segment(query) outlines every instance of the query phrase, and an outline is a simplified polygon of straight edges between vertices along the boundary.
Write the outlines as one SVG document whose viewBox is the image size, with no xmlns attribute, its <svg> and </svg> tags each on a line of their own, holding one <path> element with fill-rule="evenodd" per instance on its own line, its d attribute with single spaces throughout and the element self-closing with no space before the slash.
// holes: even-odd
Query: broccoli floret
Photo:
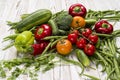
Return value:
<svg viewBox="0 0 120 80">
<path fill-rule="evenodd" d="M 58 15 L 57 13 L 55 20 L 57 24 L 59 29 L 64 30 L 70 30 L 70 25 L 72 21 L 72 16 L 67 13 L 69 12 L 65 11 L 61 11 L 61 13 L 60 11 Z"/>
</svg>

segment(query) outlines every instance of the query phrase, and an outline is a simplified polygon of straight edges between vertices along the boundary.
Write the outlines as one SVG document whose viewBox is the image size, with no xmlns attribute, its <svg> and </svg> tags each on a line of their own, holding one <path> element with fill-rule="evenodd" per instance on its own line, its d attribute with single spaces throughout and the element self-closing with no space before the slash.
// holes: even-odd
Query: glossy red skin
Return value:
<svg viewBox="0 0 120 80">
<path fill-rule="evenodd" d="M 50 42 L 44 41 L 46 42 L 42 42 L 38 44 L 33 44 L 32 46 L 33 50 L 33 54 L 34 56 L 39 55 L 42 53 L 49 43 Z"/>
<path fill-rule="evenodd" d="M 47 36 L 51 36 L 52 34 L 52 29 L 48 24 L 44 24 L 40 26 L 36 29 L 34 36 L 35 34 L 35 38 L 37 42 L 40 42 L 43 38 Z M 39 32 L 40 29 L 44 29 L 43 30 L 40 34 Z"/>
<path fill-rule="evenodd" d="M 93 44 L 96 44 L 98 41 L 98 36 L 94 34 L 90 34 L 88 38 Z"/>
<path fill-rule="evenodd" d="M 77 41 L 76 45 L 79 49 L 83 49 L 85 47 L 87 43 L 86 39 L 82 38 L 81 38 Z"/>
<path fill-rule="evenodd" d="M 77 42 L 78 36 L 76 33 L 72 33 L 68 35 L 68 40 L 73 44 L 75 44 Z"/>
<path fill-rule="evenodd" d="M 90 28 L 86 28 L 86 29 L 82 31 L 82 35 L 86 37 L 87 39 L 89 35 L 92 34 L 92 30 Z"/>
<path fill-rule="evenodd" d="M 84 51 L 86 55 L 91 56 L 94 54 L 96 49 L 95 50 L 95 46 L 89 43 L 84 47 Z"/>
<path fill-rule="evenodd" d="M 69 7 L 69 14 L 73 16 L 74 18 L 74 16 L 78 16 L 85 17 L 87 12 L 86 9 L 82 4 L 77 3 L 72 5 Z M 82 10 L 78 12 L 76 12 L 74 11 L 75 7 L 78 7 Z"/>
<path fill-rule="evenodd" d="M 98 22 L 95 24 L 95 30 L 97 33 L 110 34 L 113 32 L 113 27 L 110 23 L 105 20 L 102 20 Z M 107 28 L 103 27 L 102 28 L 102 24 L 104 24 L 104 23 L 108 25 L 108 27 Z"/>
</svg>

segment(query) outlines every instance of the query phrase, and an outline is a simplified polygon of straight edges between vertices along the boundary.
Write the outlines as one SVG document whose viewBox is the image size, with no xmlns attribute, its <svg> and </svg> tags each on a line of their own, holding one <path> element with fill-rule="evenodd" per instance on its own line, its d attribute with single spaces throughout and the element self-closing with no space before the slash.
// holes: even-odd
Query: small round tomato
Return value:
<svg viewBox="0 0 120 80">
<path fill-rule="evenodd" d="M 77 42 L 78 36 L 76 33 L 72 33 L 68 35 L 68 40 L 73 44 Z"/>
<path fill-rule="evenodd" d="M 67 39 L 63 39 L 59 41 L 58 41 L 56 46 L 57 50 L 58 53 L 62 55 L 67 55 L 71 52 L 72 48 L 72 46 L 71 42 Z"/>
<path fill-rule="evenodd" d="M 96 44 L 98 41 L 98 36 L 94 34 L 90 34 L 88 38 L 93 44 Z"/>
<path fill-rule="evenodd" d="M 84 47 L 84 51 L 86 55 L 91 56 L 94 54 L 95 50 L 95 46 L 89 43 Z"/>
<path fill-rule="evenodd" d="M 77 41 L 76 45 L 79 49 L 83 49 L 87 43 L 86 39 L 85 38 L 81 38 Z"/>
<path fill-rule="evenodd" d="M 73 16 L 73 19 L 71 23 L 71 27 L 73 28 L 84 27 L 86 23 L 84 18 L 79 16 L 75 16 L 74 18 Z"/>
<path fill-rule="evenodd" d="M 83 30 L 82 33 L 83 36 L 88 37 L 91 33 L 92 35 L 92 30 L 89 28 L 87 28 Z"/>
</svg>

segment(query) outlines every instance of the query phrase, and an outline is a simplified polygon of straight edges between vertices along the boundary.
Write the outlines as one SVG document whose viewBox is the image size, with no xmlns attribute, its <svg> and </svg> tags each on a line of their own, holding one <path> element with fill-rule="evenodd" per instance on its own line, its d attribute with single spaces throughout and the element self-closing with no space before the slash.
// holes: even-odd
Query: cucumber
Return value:
<svg viewBox="0 0 120 80">
<path fill-rule="evenodd" d="M 19 32 L 23 32 L 23 31 L 31 29 L 34 25 L 35 26 L 48 22 L 48 21 L 51 17 L 52 15 L 51 11 L 46 9 L 41 9 L 39 10 L 38 10 L 32 13 L 28 16 L 21 20 L 15 27 L 15 29 Z"/>
<path fill-rule="evenodd" d="M 88 66 L 90 65 L 90 61 L 88 57 L 82 50 L 78 49 L 76 49 L 76 55 L 78 59 L 83 65 L 87 67 Z"/>
<path fill-rule="evenodd" d="M 52 35 L 56 35 L 59 34 L 58 26 L 57 25 L 54 20 L 50 19 L 48 22 L 48 23 L 52 28 Z"/>
</svg>

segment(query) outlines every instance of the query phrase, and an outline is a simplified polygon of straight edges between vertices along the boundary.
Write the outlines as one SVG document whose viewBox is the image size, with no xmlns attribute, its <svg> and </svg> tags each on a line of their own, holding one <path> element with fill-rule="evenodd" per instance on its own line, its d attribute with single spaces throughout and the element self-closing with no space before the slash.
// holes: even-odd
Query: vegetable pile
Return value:
<svg viewBox="0 0 120 80">
<path fill-rule="evenodd" d="M 77 4 L 72 4 L 69 8 L 67 12 L 63 10 L 54 14 L 49 10 L 45 9 L 41 9 L 34 12 L 30 14 L 25 14 L 21 15 L 21 20 L 18 22 L 12 22 L 8 21 L 8 25 L 12 27 L 10 29 L 15 30 L 15 34 L 7 36 L 2 40 L 5 41 L 11 40 L 11 44 L 5 47 L 3 50 L 5 50 L 12 46 L 16 46 L 15 47 L 18 52 L 18 56 L 23 55 L 22 57 L 17 58 L 10 61 L 1 61 L 0 66 L 0 76 L 4 78 L 6 77 L 5 71 L 7 68 L 10 72 L 14 66 L 15 70 L 13 71 L 11 76 L 8 76 L 7 80 L 13 80 L 17 78 L 20 74 L 29 74 L 32 80 L 36 78 L 34 77 L 38 74 L 34 72 L 42 71 L 44 72 L 49 70 L 57 65 L 56 63 L 60 62 L 62 60 L 64 61 L 81 67 L 82 69 L 81 75 L 82 75 L 98 80 L 101 80 L 97 78 L 96 77 L 85 74 L 84 73 L 84 68 L 90 67 L 90 63 L 94 62 L 97 65 L 95 66 L 102 65 L 103 68 L 102 71 L 107 73 L 107 78 L 105 79 L 116 80 L 120 80 L 120 49 L 116 44 L 116 40 L 120 35 L 120 30 L 114 30 L 114 25 L 111 23 L 115 23 L 120 20 L 120 11 L 110 10 L 103 11 L 99 11 L 87 10 L 82 4 L 76 3 Z M 79 61 L 75 61 L 68 58 L 71 54 L 74 54 L 78 60 Z M 23 69 L 19 68 L 20 65 L 22 65 L 26 68 Z M 35 67 L 32 73 L 30 69 L 31 67 Z M 55 57 L 60 58 L 56 61 L 55 62 Z"/>
</svg>

